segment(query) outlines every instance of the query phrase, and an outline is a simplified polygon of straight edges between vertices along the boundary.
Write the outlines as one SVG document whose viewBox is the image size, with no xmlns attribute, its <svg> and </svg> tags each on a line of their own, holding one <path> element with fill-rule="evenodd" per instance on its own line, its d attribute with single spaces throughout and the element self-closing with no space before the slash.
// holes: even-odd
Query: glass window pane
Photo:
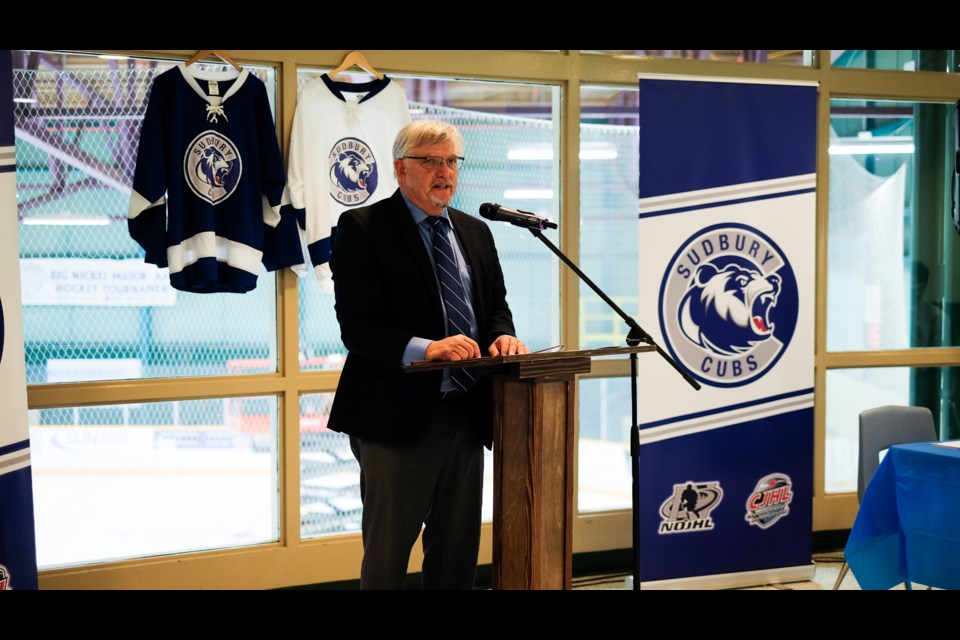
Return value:
<svg viewBox="0 0 960 640">
<path fill-rule="evenodd" d="M 169 61 L 18 51 L 14 57 L 17 176 L 22 288 L 28 383 L 214 375 L 276 371 L 276 278 L 261 268 L 257 289 L 247 294 L 193 294 L 172 290 L 165 271 L 144 263 L 142 249 L 128 236 L 127 215 L 140 128 L 154 77 L 173 66 Z M 273 68 L 247 67 L 266 83 L 271 101 L 277 90 Z"/>
<path fill-rule="evenodd" d="M 631 508 L 632 500 L 631 496 L 632 480 L 629 441 L 632 413 L 630 394 L 631 382 L 629 377 L 593 378 L 579 380 L 578 385 L 579 423 L 578 458 L 578 511 L 583 512 L 592 512 Z"/>
<path fill-rule="evenodd" d="M 831 50 L 831 67 L 838 68 L 872 69 L 885 70 L 956 72 L 956 50 Z"/>
<path fill-rule="evenodd" d="M 887 405 L 927 406 L 932 411 L 941 439 L 951 439 L 960 436 L 958 429 L 958 414 L 955 401 L 960 370 L 954 367 L 929 368 L 886 367 L 874 368 L 828 370 L 826 376 L 826 434 L 825 457 L 825 492 L 830 493 L 856 492 L 859 445 L 859 413 L 867 409 Z"/>
<path fill-rule="evenodd" d="M 41 569 L 87 564 L 130 558 L 259 544 L 279 539 L 277 463 L 277 400 L 272 396 L 35 410 L 29 413 L 38 563 Z"/>
<path fill-rule="evenodd" d="M 334 392 L 302 395 L 300 402 L 300 495 L 301 537 L 306 538 L 361 531 L 362 502 L 360 496 L 360 467 L 352 452 L 348 436 L 326 429 Z M 484 479 L 482 517 L 483 522 L 492 522 L 493 476 L 493 460 L 491 450 L 484 449 Z"/>
<path fill-rule="evenodd" d="M 638 113 L 638 90 L 584 86 L 581 90 L 580 161 L 580 267 L 623 311 L 634 317 L 638 311 L 638 288 L 637 181 L 639 138 Z M 578 500 L 580 512 L 631 508 L 631 478 L 629 448 L 629 431 L 631 419 L 630 378 L 583 379 L 579 383 Z M 581 349 L 625 345 L 627 326 L 616 312 L 589 287 L 580 282 L 579 337 Z"/>
<path fill-rule="evenodd" d="M 351 450 L 348 435 L 331 431 L 326 427 L 334 393 L 302 395 L 300 402 L 300 492 L 301 536 L 307 538 L 336 533 L 360 531 L 362 507 L 359 482 L 360 471 L 358 463 Z"/>
<path fill-rule="evenodd" d="M 951 187 L 954 148 L 951 118 L 954 105 L 884 101 L 832 100 L 831 119 L 828 261 L 827 347 L 832 351 L 893 349 L 958 345 L 950 315 L 957 299 L 954 281 L 958 265 L 958 235 L 952 224 Z"/>
<path fill-rule="evenodd" d="M 580 267 L 588 277 L 631 317 L 638 313 L 637 286 L 638 242 L 637 195 L 639 134 L 638 117 L 638 90 L 585 87 L 581 89 L 580 208 Z M 580 282 L 580 349 L 625 345 L 627 325 L 586 283 Z"/>
<path fill-rule="evenodd" d="M 583 50 L 582 53 L 606 54 L 622 56 L 689 59 L 722 61 L 727 62 L 741 62 L 768 63 L 809 66 L 813 64 L 813 50 Z"/>
<path fill-rule="evenodd" d="M 476 216 L 482 202 L 495 202 L 559 220 L 560 190 L 556 107 L 560 106 L 558 87 L 401 76 L 390 76 L 405 88 L 412 119 L 426 118 L 447 121 L 458 127 L 465 139 L 466 162 L 460 171 L 458 189 L 452 206 Z M 491 223 L 517 331 L 532 350 L 559 343 L 559 264 L 555 256 L 526 231 L 504 224 Z M 302 369 L 334 368 L 345 356 L 335 315 L 333 294 L 323 290 L 313 276 L 299 279 Z M 300 87 L 323 72 L 304 68 L 297 73 Z M 336 80 L 363 81 L 370 77 L 346 74 Z M 555 244 L 560 243 L 557 231 L 549 230 L 544 234 Z"/>
</svg>

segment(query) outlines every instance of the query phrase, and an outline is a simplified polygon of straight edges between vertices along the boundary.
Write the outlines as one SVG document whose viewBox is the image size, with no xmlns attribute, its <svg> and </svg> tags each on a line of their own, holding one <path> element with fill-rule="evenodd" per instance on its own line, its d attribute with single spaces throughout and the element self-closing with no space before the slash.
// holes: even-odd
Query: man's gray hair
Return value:
<svg viewBox="0 0 960 640">
<path fill-rule="evenodd" d="M 464 141 L 458 130 L 452 125 L 448 123 L 434 120 L 415 120 L 404 126 L 396 136 L 393 147 L 393 159 L 400 159 L 404 157 L 413 149 L 420 146 L 436 144 L 451 141 L 455 143 L 457 155 L 463 155 Z"/>
</svg>

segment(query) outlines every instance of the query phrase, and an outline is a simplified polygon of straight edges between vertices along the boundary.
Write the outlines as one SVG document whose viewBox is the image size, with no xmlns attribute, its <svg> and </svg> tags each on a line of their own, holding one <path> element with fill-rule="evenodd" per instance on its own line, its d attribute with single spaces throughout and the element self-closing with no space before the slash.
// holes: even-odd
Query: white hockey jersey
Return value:
<svg viewBox="0 0 960 640">
<path fill-rule="evenodd" d="M 287 182 L 291 204 L 297 210 L 304 232 L 309 257 L 322 287 L 332 292 L 332 280 L 328 262 L 339 216 L 345 209 L 372 204 L 390 196 L 398 187 L 393 169 L 392 148 L 396 133 L 410 121 L 408 104 L 402 87 L 388 78 L 355 84 L 333 81 L 325 74 L 305 84 L 299 95 L 291 136 Z"/>
<path fill-rule="evenodd" d="M 205 72 L 179 65 L 155 77 L 141 130 L 128 217 L 129 234 L 145 249 L 145 262 L 169 268 L 171 284 L 176 289 L 199 293 L 248 291 L 255 288 L 261 262 L 269 271 L 304 263 L 294 212 L 280 213 L 286 174 L 264 83 L 247 71 Z"/>
</svg>

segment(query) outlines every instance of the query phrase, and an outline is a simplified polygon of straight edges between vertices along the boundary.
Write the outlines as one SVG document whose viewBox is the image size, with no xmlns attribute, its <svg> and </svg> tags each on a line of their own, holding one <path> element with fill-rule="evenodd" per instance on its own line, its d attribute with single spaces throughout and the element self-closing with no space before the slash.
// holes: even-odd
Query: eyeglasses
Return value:
<svg viewBox="0 0 960 640">
<path fill-rule="evenodd" d="M 456 171 L 462 168 L 465 158 L 454 156 L 443 158 L 439 156 L 404 156 L 403 159 L 409 159 L 420 160 L 425 168 L 431 171 L 439 169 L 441 165 L 445 163 L 448 169 L 452 171 Z"/>
</svg>

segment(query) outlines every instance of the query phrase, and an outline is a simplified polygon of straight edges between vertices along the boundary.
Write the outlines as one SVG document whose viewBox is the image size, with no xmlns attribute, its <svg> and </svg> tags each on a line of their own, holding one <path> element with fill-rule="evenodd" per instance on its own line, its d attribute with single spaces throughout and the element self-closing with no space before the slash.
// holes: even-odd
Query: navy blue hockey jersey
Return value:
<svg viewBox="0 0 960 640">
<path fill-rule="evenodd" d="M 197 293 L 249 291 L 255 287 L 261 262 L 269 271 L 304 263 L 295 217 L 280 208 L 286 176 L 264 83 L 247 71 L 203 72 L 179 65 L 155 77 L 141 131 L 128 219 L 129 234 L 145 249 L 145 262 L 168 268 L 173 288 Z"/>
</svg>

